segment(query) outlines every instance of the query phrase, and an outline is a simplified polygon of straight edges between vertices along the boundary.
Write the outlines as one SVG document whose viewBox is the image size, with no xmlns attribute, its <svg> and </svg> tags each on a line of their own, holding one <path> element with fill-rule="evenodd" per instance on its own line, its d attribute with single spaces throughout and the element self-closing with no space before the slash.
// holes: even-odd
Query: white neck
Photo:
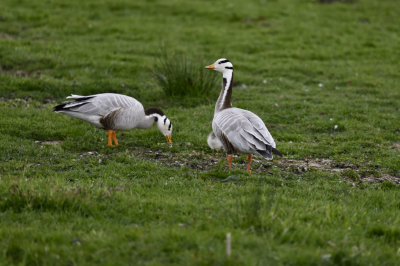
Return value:
<svg viewBox="0 0 400 266">
<path fill-rule="evenodd" d="M 234 70 L 227 70 L 223 72 L 223 81 L 224 79 L 226 80 L 226 84 L 225 85 L 222 89 L 215 108 L 215 112 L 217 112 L 223 109 L 224 104 L 227 97 L 230 86 L 232 81 L 233 71 Z"/>
<path fill-rule="evenodd" d="M 145 115 L 143 116 L 141 120 L 136 127 L 136 128 L 145 129 L 150 127 L 154 124 L 156 116 L 160 116 L 157 114 L 152 114 L 147 116 Z M 159 117 L 158 119 L 160 119 Z"/>
</svg>

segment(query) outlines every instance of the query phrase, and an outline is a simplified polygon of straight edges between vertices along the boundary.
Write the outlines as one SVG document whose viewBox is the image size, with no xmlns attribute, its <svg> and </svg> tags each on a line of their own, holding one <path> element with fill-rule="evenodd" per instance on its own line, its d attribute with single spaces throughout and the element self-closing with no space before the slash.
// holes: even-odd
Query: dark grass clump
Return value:
<svg viewBox="0 0 400 266">
<path fill-rule="evenodd" d="M 216 95 L 218 91 L 217 80 L 219 76 L 211 71 L 205 71 L 204 67 L 207 65 L 202 58 L 198 59 L 189 59 L 183 55 L 171 55 L 170 57 L 164 49 L 162 54 L 156 59 L 154 66 L 149 68 L 151 74 L 155 80 L 165 93 L 167 96 L 174 97 L 193 97 L 205 99 L 211 96 Z"/>
<path fill-rule="evenodd" d="M 350 169 L 346 169 L 342 171 L 341 175 L 344 177 L 350 178 L 352 181 L 356 182 L 360 181 L 360 177 L 359 176 L 354 170 Z"/>
</svg>

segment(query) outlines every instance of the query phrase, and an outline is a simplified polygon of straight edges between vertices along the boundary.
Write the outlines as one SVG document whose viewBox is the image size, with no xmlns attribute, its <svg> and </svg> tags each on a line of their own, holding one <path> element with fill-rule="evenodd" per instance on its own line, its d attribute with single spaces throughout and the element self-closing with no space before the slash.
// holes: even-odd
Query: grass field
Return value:
<svg viewBox="0 0 400 266">
<path fill-rule="evenodd" d="M 364 0 L 323 3 L 314 0 L 208 1 L 150 0 L 146 1 L 110 0 L 97 1 L 7 0 L 0 3 L 0 114 L 0 264 L 5 265 L 397 265 L 400 260 L 400 18 L 400 6 L 396 0 Z M 234 106 L 253 111 L 264 120 L 285 158 L 267 162 L 258 158 L 252 164 L 253 174 L 246 174 L 246 155 L 234 157 L 234 170 L 228 171 L 224 153 L 213 153 L 206 143 L 218 94 L 200 98 L 167 96 L 148 72 L 162 53 L 162 46 L 171 54 L 184 55 L 190 60 L 211 63 L 221 57 L 229 58 L 235 68 Z M 51 112 L 52 108 L 71 93 L 85 95 L 106 91 L 130 95 L 142 102 L 145 107 L 161 107 L 173 124 L 172 147 L 167 146 L 156 126 L 146 130 L 133 130 L 117 134 L 121 146 L 108 148 L 106 132 L 69 117 Z M 225 239 L 228 232 L 232 233 L 232 255 L 226 256 Z"/>
</svg>

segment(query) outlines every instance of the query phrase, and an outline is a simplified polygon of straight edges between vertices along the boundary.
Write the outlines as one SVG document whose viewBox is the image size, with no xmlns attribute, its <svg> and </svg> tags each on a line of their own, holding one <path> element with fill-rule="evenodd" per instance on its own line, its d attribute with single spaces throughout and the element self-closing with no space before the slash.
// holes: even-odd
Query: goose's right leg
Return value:
<svg viewBox="0 0 400 266">
<path fill-rule="evenodd" d="M 114 131 L 112 134 L 112 137 L 116 146 L 118 146 L 119 145 L 117 139 L 116 138 L 116 134 Z"/>
<path fill-rule="evenodd" d="M 108 130 L 108 146 L 112 146 L 112 141 L 113 131 L 112 130 Z"/>
<path fill-rule="evenodd" d="M 248 157 L 248 165 L 247 172 L 250 173 L 251 173 L 250 167 L 251 168 L 252 154 L 249 154 Z"/>
</svg>

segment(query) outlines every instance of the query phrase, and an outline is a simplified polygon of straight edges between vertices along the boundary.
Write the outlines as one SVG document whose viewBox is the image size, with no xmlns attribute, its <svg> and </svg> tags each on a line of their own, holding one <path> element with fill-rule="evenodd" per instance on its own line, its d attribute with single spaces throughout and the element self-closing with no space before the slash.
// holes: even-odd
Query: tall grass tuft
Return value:
<svg viewBox="0 0 400 266">
<path fill-rule="evenodd" d="M 217 94 L 218 90 L 217 80 L 220 76 L 204 68 L 207 64 L 204 59 L 201 58 L 192 60 L 187 59 L 185 55 L 168 55 L 165 49 L 163 49 L 161 56 L 158 57 L 153 65 L 148 67 L 152 76 L 158 84 L 163 90 L 167 96 L 190 97 L 195 97 L 206 98 Z"/>
</svg>

